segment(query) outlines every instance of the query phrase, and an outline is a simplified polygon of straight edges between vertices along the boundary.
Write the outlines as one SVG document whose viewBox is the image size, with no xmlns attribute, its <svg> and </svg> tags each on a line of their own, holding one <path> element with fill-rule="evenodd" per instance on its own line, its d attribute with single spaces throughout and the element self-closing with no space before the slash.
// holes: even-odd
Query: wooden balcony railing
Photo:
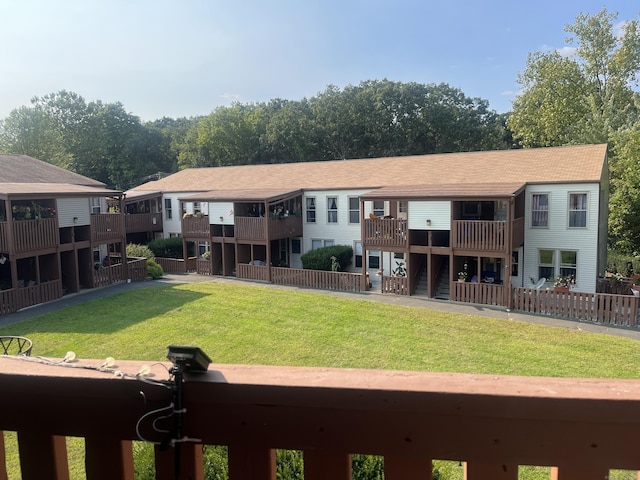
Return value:
<svg viewBox="0 0 640 480">
<path fill-rule="evenodd" d="M 633 379 L 581 379 L 343 369 L 211 365 L 207 373 L 185 374 L 182 399 L 182 428 L 176 438 L 188 439 L 176 448 L 156 447 L 156 480 L 203 479 L 202 445 L 228 445 L 229 480 L 272 480 L 276 477 L 274 448 L 303 450 L 305 480 L 346 480 L 352 478 L 350 453 L 383 455 L 386 480 L 431 478 L 431 459 L 464 461 L 467 480 L 518 479 L 518 465 L 553 465 L 552 478 L 590 480 L 608 478 L 610 469 L 640 470 L 636 441 L 640 423 L 640 381 Z M 86 479 L 134 478 L 132 444 L 141 435 L 147 440 L 160 443 L 165 437 L 154 421 L 174 410 L 171 390 L 134 378 L 144 363 L 117 360 L 117 373 L 95 370 L 104 360 L 80 360 L 71 368 L 47 365 L 23 358 L 0 356 L 0 430 L 16 432 L 23 480 L 69 479 L 64 436 L 84 437 Z M 156 366 L 149 381 L 167 380 L 166 370 Z M 179 476 L 175 477 L 175 454 L 179 454 Z M 0 462 L 0 478 L 5 478 L 4 465 Z M 171 429 L 171 419 L 160 426 Z"/>
<path fill-rule="evenodd" d="M 403 219 L 364 219 L 364 233 L 363 244 L 367 247 L 408 247 L 408 242 L 407 221 Z"/>
<path fill-rule="evenodd" d="M 163 230 L 162 213 L 143 213 L 141 214 L 129 214 L 125 215 L 125 227 L 127 233 L 152 232 Z"/>
<path fill-rule="evenodd" d="M 499 221 L 459 220 L 454 220 L 452 224 L 452 247 L 457 249 L 504 252 L 507 248 L 505 232 L 505 221 Z"/>
<path fill-rule="evenodd" d="M 107 242 L 122 239 L 125 234 L 125 229 L 124 214 L 107 213 L 105 214 L 91 214 L 91 224 L 92 242 Z"/>
<path fill-rule="evenodd" d="M 235 235 L 238 240 L 266 240 L 266 235 L 265 225 L 266 219 L 263 217 L 243 217 L 239 216 L 234 219 L 235 229 Z"/>
<path fill-rule="evenodd" d="M 12 222 L 15 252 L 19 253 L 22 252 L 34 251 L 46 248 L 55 247 L 59 242 L 58 225 L 57 218 L 47 218 L 36 220 L 20 220 Z"/>
<path fill-rule="evenodd" d="M 196 215 L 194 216 L 187 216 L 182 218 L 182 235 L 187 238 L 199 238 L 205 240 L 210 240 L 211 234 L 211 229 L 208 215 Z"/>
</svg>

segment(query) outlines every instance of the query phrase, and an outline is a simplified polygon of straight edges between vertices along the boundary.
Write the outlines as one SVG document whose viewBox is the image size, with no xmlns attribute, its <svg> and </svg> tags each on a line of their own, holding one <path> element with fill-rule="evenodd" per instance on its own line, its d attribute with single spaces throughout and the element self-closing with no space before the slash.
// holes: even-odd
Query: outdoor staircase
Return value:
<svg viewBox="0 0 640 480">
<path fill-rule="evenodd" d="M 421 272 L 415 289 L 414 296 L 423 296 L 428 297 L 428 277 L 426 263 Z"/>
<path fill-rule="evenodd" d="M 438 284 L 435 296 L 436 299 L 449 300 L 450 298 L 450 284 L 449 265 L 446 261 L 442 269 L 438 280 Z"/>
</svg>

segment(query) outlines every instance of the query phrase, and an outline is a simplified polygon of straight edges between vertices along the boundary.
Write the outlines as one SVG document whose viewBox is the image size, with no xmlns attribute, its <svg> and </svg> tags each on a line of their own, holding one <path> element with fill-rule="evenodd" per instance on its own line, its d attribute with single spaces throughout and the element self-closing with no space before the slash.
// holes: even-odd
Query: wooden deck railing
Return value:
<svg viewBox="0 0 640 480">
<path fill-rule="evenodd" d="M 301 269 L 278 267 L 271 268 L 272 276 L 271 283 L 286 285 L 332 290 L 354 292 L 358 292 L 362 290 L 361 283 L 362 274 L 344 272 L 322 271 L 317 270 Z"/>
<path fill-rule="evenodd" d="M 482 304 L 485 305 L 495 305 L 506 306 L 506 286 L 497 284 L 462 282 L 451 282 L 450 287 L 450 299 L 453 301 Z"/>
<path fill-rule="evenodd" d="M 196 257 L 189 257 L 186 261 L 183 259 L 171 258 L 155 257 L 154 259 L 163 269 L 163 273 L 183 273 L 196 272 L 197 270 L 196 265 L 198 261 Z"/>
<path fill-rule="evenodd" d="M 163 231 L 162 213 L 137 213 L 135 214 L 129 214 L 125 215 L 125 227 L 127 233 L 149 232 L 156 231 Z"/>
<path fill-rule="evenodd" d="M 55 280 L 33 285 L 28 285 L 24 287 L 14 288 L 0 291 L 0 315 L 6 315 L 17 311 L 24 308 L 52 301 L 62 297 L 62 285 L 60 280 Z"/>
<path fill-rule="evenodd" d="M 265 224 L 266 220 L 264 217 L 243 217 L 239 216 L 234 218 L 235 230 L 235 235 L 237 239 L 246 240 L 250 239 L 255 240 L 265 240 L 266 238 Z"/>
<path fill-rule="evenodd" d="M 47 218 L 38 220 L 21 220 L 12 222 L 14 241 L 14 247 L 16 252 L 24 252 L 37 250 L 54 247 L 59 244 L 59 239 L 57 218 Z"/>
<path fill-rule="evenodd" d="M 206 373 L 185 375 L 182 400 L 182 429 L 177 437 L 192 440 L 177 444 L 181 449 L 156 447 L 156 480 L 175 480 L 176 452 L 180 454 L 178 479 L 203 480 L 202 445 L 227 445 L 229 480 L 271 480 L 276 479 L 275 448 L 303 450 L 305 480 L 347 480 L 352 478 L 350 453 L 383 455 L 385 480 L 431 479 L 432 459 L 466 462 L 466 480 L 518 479 L 518 465 L 553 465 L 552 478 L 562 479 L 599 480 L 608 478 L 610 469 L 640 470 L 636 439 L 640 424 L 640 380 L 581 379 L 343 369 L 212 365 Z M 133 378 L 144 362 L 116 361 L 119 375 L 95 370 L 104 360 L 78 360 L 73 368 L 44 365 L 16 357 L 1 356 L 0 361 L 0 430 L 17 432 L 22 480 L 69 479 L 65 436 L 84 437 L 86 479 L 134 479 L 132 440 L 138 440 L 138 432 L 149 441 L 161 442 L 166 435 L 153 429 L 155 420 L 173 410 L 171 390 Z M 166 371 L 157 365 L 150 380 L 167 380 Z M 0 478 L 7 478 L 1 455 Z"/>
<path fill-rule="evenodd" d="M 102 266 L 93 270 L 93 286 L 94 288 L 107 286 L 124 281 L 126 281 L 125 272 L 122 264 L 117 264 L 104 267 Z"/>
<path fill-rule="evenodd" d="M 124 214 L 107 213 L 105 214 L 91 214 L 91 224 L 92 242 L 104 242 L 121 239 L 125 235 Z"/>
<path fill-rule="evenodd" d="M 364 219 L 364 232 L 363 245 L 370 247 L 408 247 L 408 240 L 407 221 L 403 219 Z"/>
<path fill-rule="evenodd" d="M 563 318 L 574 320 L 595 321 L 602 324 L 629 327 L 638 327 L 638 318 L 639 298 L 632 295 L 597 294 L 572 291 L 563 293 L 552 290 L 540 290 L 524 288 L 513 288 L 513 309 L 526 312 Z"/>
<path fill-rule="evenodd" d="M 131 258 L 127 260 L 128 279 L 132 281 L 141 281 L 147 279 L 147 262 L 146 258 Z"/>
<path fill-rule="evenodd" d="M 506 251 L 505 221 L 454 220 L 452 224 L 452 247 L 458 249 L 492 251 Z"/>
<path fill-rule="evenodd" d="M 208 215 L 203 215 L 199 216 L 187 216 L 182 218 L 182 236 L 190 238 L 199 238 L 209 240 L 211 236 L 211 229 Z"/>
</svg>

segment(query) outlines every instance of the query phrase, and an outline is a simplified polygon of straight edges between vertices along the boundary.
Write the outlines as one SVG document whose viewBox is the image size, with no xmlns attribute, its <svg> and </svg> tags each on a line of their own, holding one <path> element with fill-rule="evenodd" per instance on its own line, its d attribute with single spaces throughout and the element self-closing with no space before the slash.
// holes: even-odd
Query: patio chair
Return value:
<svg viewBox="0 0 640 480">
<path fill-rule="evenodd" d="M 0 353 L 4 355 L 15 355 L 30 356 L 32 348 L 32 341 L 26 337 L 14 336 L 0 336 Z"/>
</svg>

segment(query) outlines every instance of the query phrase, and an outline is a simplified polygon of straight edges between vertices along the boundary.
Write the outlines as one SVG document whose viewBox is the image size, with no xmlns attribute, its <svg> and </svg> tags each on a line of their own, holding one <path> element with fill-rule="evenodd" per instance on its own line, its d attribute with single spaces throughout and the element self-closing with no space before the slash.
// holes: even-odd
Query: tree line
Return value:
<svg viewBox="0 0 640 480">
<path fill-rule="evenodd" d="M 566 27 L 574 51 L 568 56 L 555 51 L 530 53 L 525 70 L 517 77 L 522 89 L 508 114 L 496 114 L 486 100 L 467 97 L 462 91 L 447 84 L 404 83 L 387 80 L 369 80 L 340 89 L 331 85 L 313 97 L 300 100 L 274 99 L 265 103 L 236 103 L 216 108 L 207 116 L 142 122 L 119 103 L 86 102 L 80 95 L 65 90 L 32 99 L 31 104 L 14 110 L 0 122 L 0 151 L 33 156 L 101 181 L 111 187 L 124 190 L 141 183 L 160 172 L 171 173 L 184 168 L 252 164 L 298 162 L 498 149 L 601 143 L 608 143 L 611 184 L 610 217 L 610 245 L 625 253 L 640 254 L 640 155 L 640 97 L 636 90 L 640 68 L 640 32 L 637 19 L 617 24 L 617 15 L 604 9 L 593 15 L 579 14 L 573 24 Z"/>
</svg>

